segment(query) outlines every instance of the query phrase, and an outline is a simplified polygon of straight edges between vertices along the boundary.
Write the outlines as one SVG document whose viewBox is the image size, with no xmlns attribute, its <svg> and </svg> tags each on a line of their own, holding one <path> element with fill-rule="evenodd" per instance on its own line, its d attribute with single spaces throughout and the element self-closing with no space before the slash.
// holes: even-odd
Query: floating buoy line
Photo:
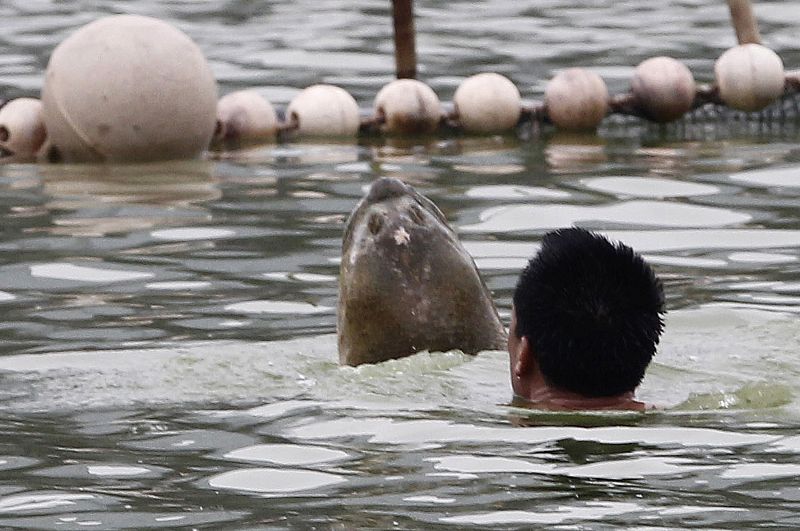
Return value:
<svg viewBox="0 0 800 531">
<path fill-rule="evenodd" d="M 46 70 L 41 99 L 21 98 L 5 102 L 0 109 L 0 161 L 99 162 L 137 162 L 197 158 L 209 150 L 224 151 L 255 144 L 313 138 L 353 138 L 372 135 L 403 136 L 466 134 L 473 135 L 512 134 L 528 123 L 531 131 L 547 125 L 565 131 L 595 131 L 608 116 L 633 117 L 661 125 L 701 117 L 703 108 L 714 108 L 713 118 L 726 108 L 736 115 L 768 117 L 798 118 L 796 93 L 800 92 L 800 72 L 786 72 L 779 55 L 757 42 L 743 42 L 722 53 L 715 63 L 713 84 L 697 84 L 690 70 L 678 60 L 664 56 L 647 59 L 635 68 L 627 94 L 610 95 L 603 79 L 589 69 L 571 68 L 561 71 L 545 85 L 543 102 L 524 103 L 515 84 L 498 73 L 480 73 L 465 79 L 456 90 L 451 103 L 443 104 L 431 87 L 416 79 L 396 79 L 379 90 L 370 109 L 362 109 L 351 95 L 341 87 L 320 83 L 302 90 L 280 112 L 254 89 L 233 92 L 218 99 L 216 82 L 199 47 L 180 30 L 158 19 L 131 14 L 104 17 L 77 30 L 54 49 Z M 758 32 L 736 30 L 741 40 L 758 40 Z M 779 101 L 792 101 L 788 108 Z"/>
</svg>

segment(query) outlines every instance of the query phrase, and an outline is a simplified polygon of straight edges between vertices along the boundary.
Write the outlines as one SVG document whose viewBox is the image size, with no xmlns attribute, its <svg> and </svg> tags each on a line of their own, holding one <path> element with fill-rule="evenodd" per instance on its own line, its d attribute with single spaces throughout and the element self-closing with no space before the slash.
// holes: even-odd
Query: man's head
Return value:
<svg viewBox="0 0 800 531">
<path fill-rule="evenodd" d="M 515 357 L 512 346 L 525 341 L 547 385 L 588 397 L 610 397 L 633 391 L 641 381 L 654 354 L 663 328 L 664 296 L 661 284 L 648 264 L 630 248 L 622 244 L 613 244 L 603 237 L 579 228 L 568 228 L 545 234 L 540 252 L 531 260 L 521 274 L 513 296 L 514 312 L 509 341 L 513 369 Z"/>
</svg>

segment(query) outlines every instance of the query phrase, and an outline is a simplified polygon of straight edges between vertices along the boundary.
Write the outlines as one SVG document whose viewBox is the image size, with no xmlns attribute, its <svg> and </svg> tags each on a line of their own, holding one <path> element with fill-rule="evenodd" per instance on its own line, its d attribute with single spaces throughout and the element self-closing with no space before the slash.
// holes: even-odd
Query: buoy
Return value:
<svg viewBox="0 0 800 531">
<path fill-rule="evenodd" d="M 561 72 L 549 81 L 545 89 L 544 103 L 548 117 L 557 127 L 567 130 L 587 130 L 596 128 L 607 113 L 609 94 L 605 83 L 599 75 L 580 68 L 571 68 Z"/>
<path fill-rule="evenodd" d="M 278 119 L 275 111 L 271 103 L 254 90 L 242 90 L 227 94 L 218 101 L 217 108 L 217 121 L 213 140 L 214 144 L 227 143 L 266 141 L 275 139 L 278 129 Z"/>
<path fill-rule="evenodd" d="M 398 79 L 387 84 L 377 93 L 374 103 L 374 113 L 380 124 L 380 131 L 391 134 L 426 134 L 435 131 L 442 117 L 442 111 L 439 99 L 431 88 L 418 80 L 410 79 Z"/>
<path fill-rule="evenodd" d="M 46 132 L 42 116 L 42 105 L 40 100 L 32 98 L 18 98 L 8 102 L 0 108 L 0 157 L 7 156 L 13 156 L 15 160 L 33 160 L 46 139 Z"/>
<path fill-rule="evenodd" d="M 511 129 L 517 124 L 521 111 L 521 98 L 518 89 L 508 78 L 496 73 L 481 73 L 468 78 L 461 83 L 454 95 L 454 104 L 460 123 L 468 132 L 487 133 L 499 132 Z"/>
<path fill-rule="evenodd" d="M 638 105 L 648 119 L 656 122 L 665 123 L 678 119 L 692 108 L 696 92 L 696 86 L 693 76 L 687 67 L 678 60 L 668 57 L 661 56 L 648 59 L 642 62 L 636 67 L 631 84 L 631 89 Z"/>
<path fill-rule="evenodd" d="M 759 44 L 750 43 L 736 46 L 728 50 L 717 59 L 714 70 L 720 96 L 727 105 L 738 110 L 751 112 L 761 110 L 783 94 L 785 81 L 783 62 L 775 52 Z"/>
<path fill-rule="evenodd" d="M 48 63 L 42 92 L 43 114 L 48 133 L 48 156 L 51 160 L 80 161 L 139 162 L 173 159 L 197 158 L 209 145 L 216 122 L 217 85 L 206 59 L 195 43 L 185 34 L 168 23 L 153 18 L 135 15 L 117 15 L 99 19 L 82 27 L 56 47 Z"/>
<path fill-rule="evenodd" d="M 358 105 L 352 96 L 342 88 L 333 85 L 318 84 L 309 87 L 300 92 L 290 103 L 286 111 L 287 121 L 300 136 L 356 136 L 360 126 L 360 117 Z"/>
</svg>

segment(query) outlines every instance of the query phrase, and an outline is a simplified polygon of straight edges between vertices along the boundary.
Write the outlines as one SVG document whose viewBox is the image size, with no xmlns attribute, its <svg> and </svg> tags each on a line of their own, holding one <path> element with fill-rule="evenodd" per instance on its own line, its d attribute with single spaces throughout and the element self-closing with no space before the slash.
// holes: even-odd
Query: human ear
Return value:
<svg viewBox="0 0 800 531">
<path fill-rule="evenodd" d="M 533 358 L 531 346 L 527 336 L 522 336 L 516 346 L 516 355 L 513 370 L 516 377 L 520 378 L 527 374 L 532 370 L 534 361 Z"/>
</svg>

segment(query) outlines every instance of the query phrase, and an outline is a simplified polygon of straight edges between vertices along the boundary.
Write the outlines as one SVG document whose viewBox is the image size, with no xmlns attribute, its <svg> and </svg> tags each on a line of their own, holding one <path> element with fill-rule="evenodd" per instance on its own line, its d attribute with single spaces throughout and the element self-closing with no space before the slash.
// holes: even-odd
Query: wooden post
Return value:
<svg viewBox="0 0 800 531">
<path fill-rule="evenodd" d="M 761 44 L 761 40 L 756 19 L 754 15 L 750 0 L 728 0 L 729 9 L 739 45 L 750 43 Z"/>
<path fill-rule="evenodd" d="M 396 74 L 398 79 L 407 78 L 413 79 L 416 78 L 416 63 L 415 36 L 413 12 L 413 0 L 392 0 L 393 8 L 393 15 L 395 46 Z"/>
</svg>

